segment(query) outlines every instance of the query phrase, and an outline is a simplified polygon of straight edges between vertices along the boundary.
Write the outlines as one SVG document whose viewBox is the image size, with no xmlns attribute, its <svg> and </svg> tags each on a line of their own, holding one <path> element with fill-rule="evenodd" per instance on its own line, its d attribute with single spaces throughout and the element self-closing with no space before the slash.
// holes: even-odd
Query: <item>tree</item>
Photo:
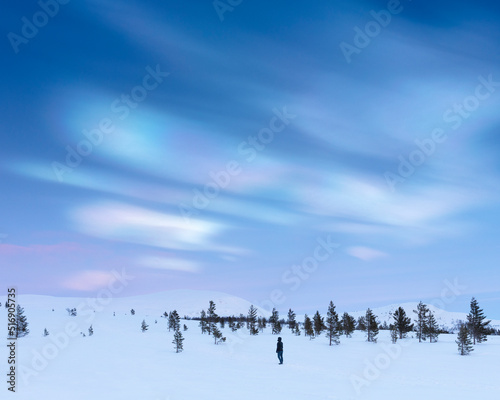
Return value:
<svg viewBox="0 0 500 400">
<path fill-rule="evenodd" d="M 296 324 L 296 315 L 294 311 L 291 310 L 293 309 L 289 309 L 288 314 L 287 324 L 289 329 L 293 332 Z"/>
<path fill-rule="evenodd" d="M 75 308 L 66 308 L 66 312 L 67 311 L 69 316 L 77 316 L 77 309 Z"/>
<path fill-rule="evenodd" d="M 350 315 L 346 312 L 345 311 L 340 322 L 340 324 L 342 331 L 346 336 L 347 337 L 351 337 L 356 325 L 356 320 Z"/>
<path fill-rule="evenodd" d="M 131 309 L 130 313 L 132 314 L 130 315 L 135 315 L 135 310 L 133 309 Z"/>
<path fill-rule="evenodd" d="M 439 327 L 433 313 L 429 310 L 429 312 L 426 324 L 426 333 L 429 338 L 430 343 L 438 342 L 437 341 L 437 340 L 439 333 Z"/>
<path fill-rule="evenodd" d="M 48 330 L 47 330 L 45 327 L 43 336 L 48 336 L 49 334 Z"/>
<path fill-rule="evenodd" d="M 178 311 L 174 310 L 170 312 L 168 322 L 168 328 L 170 332 L 170 329 L 177 330 L 179 330 L 180 324 L 180 317 L 177 312 Z"/>
<path fill-rule="evenodd" d="M 208 327 L 207 331 L 209 335 L 211 334 L 214 328 L 216 323 L 218 322 L 219 316 L 215 313 L 216 307 L 215 303 L 211 300 L 209 302 L 209 307 L 207 313 L 207 327 Z"/>
<path fill-rule="evenodd" d="M 177 353 L 181 352 L 183 349 L 183 343 L 184 339 L 180 330 L 176 330 L 174 334 L 174 338 L 172 342 L 173 343 Z"/>
<path fill-rule="evenodd" d="M 91 325 L 88 329 L 88 336 L 92 336 L 94 333 L 93 326 Z"/>
<path fill-rule="evenodd" d="M 322 318 L 318 310 L 313 317 L 313 323 L 314 331 L 316 336 L 320 336 L 323 331 L 326 327 L 325 326 L 323 316 Z"/>
<path fill-rule="evenodd" d="M 259 331 L 258 332 L 257 323 L 257 309 L 252 305 L 251 305 L 248 312 L 247 321 L 248 326 L 250 335 L 257 335 Z"/>
<path fill-rule="evenodd" d="M 390 324 L 389 329 L 390 331 L 391 341 L 394 345 L 396 343 L 400 334 L 400 332 L 395 325 L 396 324 Z"/>
<path fill-rule="evenodd" d="M 376 342 L 377 340 L 377 336 L 379 332 L 379 329 L 378 324 L 376 320 L 376 316 L 375 316 L 370 308 L 368 308 L 366 312 L 365 318 L 366 322 L 366 327 L 367 341 L 370 342 Z"/>
<path fill-rule="evenodd" d="M 18 303 L 16 310 L 16 337 L 19 338 L 26 336 L 29 334 L 28 324 L 26 316 L 24 314 L 24 308 L 22 308 Z"/>
<path fill-rule="evenodd" d="M 332 342 L 337 345 L 340 343 L 339 336 L 340 338 L 340 331 L 341 331 L 340 327 L 339 318 L 337 312 L 335 311 L 335 307 L 332 301 L 330 301 L 327 313 L 326 324 L 327 336 L 329 339 L 329 344 L 331 347 Z"/>
<path fill-rule="evenodd" d="M 282 328 L 281 323 L 279 319 L 279 312 L 274 308 L 273 308 L 271 317 L 269 319 L 270 324 L 271 322 L 272 328 L 272 334 L 277 334 L 281 333 Z"/>
<path fill-rule="evenodd" d="M 357 321 L 356 329 L 359 330 L 366 331 L 366 320 L 364 316 L 360 316 Z"/>
<path fill-rule="evenodd" d="M 305 336 L 309 336 L 311 340 L 314 336 L 314 334 L 313 325 L 311 319 L 305 313 L 304 322 L 304 332 Z"/>
<path fill-rule="evenodd" d="M 472 345 L 471 334 L 468 328 L 465 324 L 462 324 L 458 333 L 456 342 L 458 346 L 459 354 L 462 355 L 467 355 L 472 351 L 474 350 Z"/>
<path fill-rule="evenodd" d="M 428 314 L 429 310 L 425 304 L 420 301 L 417 306 L 417 310 L 413 310 L 414 313 L 418 315 L 415 321 L 416 325 L 415 326 L 417 334 L 419 341 L 426 340 L 427 336 L 428 327 L 427 326 Z"/>
<path fill-rule="evenodd" d="M 226 338 L 222 336 L 222 332 L 219 330 L 215 324 L 213 324 L 212 329 L 212 333 L 214 337 L 214 341 L 216 345 L 217 344 L 222 341 L 224 342 L 226 339 Z"/>
<path fill-rule="evenodd" d="M 188 328 L 186 324 L 183 324 L 183 330 L 186 331 L 188 330 Z"/>
<path fill-rule="evenodd" d="M 200 321 L 199 325 L 201 328 L 201 330 L 202 334 L 203 334 L 208 331 L 208 325 L 206 317 L 206 313 L 205 310 L 202 310 L 200 314 Z"/>
<path fill-rule="evenodd" d="M 405 311 L 401 306 L 393 313 L 393 322 L 394 328 L 399 335 L 399 339 L 403 339 L 407 333 L 413 330 L 413 324 L 411 324 L 411 318 L 407 317 Z"/>
<path fill-rule="evenodd" d="M 141 324 L 141 328 L 142 332 L 146 332 L 144 331 L 148 330 L 148 326 L 145 321 L 144 319 Z"/>
<path fill-rule="evenodd" d="M 473 340 L 473 344 L 480 343 L 487 340 L 487 328 L 491 321 L 484 321 L 486 317 L 485 316 L 483 310 L 479 306 L 477 300 L 473 297 L 470 303 L 470 311 L 467 317 L 468 323 L 468 327 L 470 331 Z"/>
</svg>

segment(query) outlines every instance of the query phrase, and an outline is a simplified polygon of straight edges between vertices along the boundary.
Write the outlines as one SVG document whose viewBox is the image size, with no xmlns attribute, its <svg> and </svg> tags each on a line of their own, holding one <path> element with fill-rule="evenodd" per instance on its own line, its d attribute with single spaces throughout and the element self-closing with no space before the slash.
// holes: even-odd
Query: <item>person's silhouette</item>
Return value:
<svg viewBox="0 0 500 400">
<path fill-rule="evenodd" d="M 277 342 L 277 347 L 276 351 L 278 358 L 280 362 L 279 363 L 280 365 L 283 364 L 283 345 L 282 338 L 280 337 L 278 337 Z"/>
</svg>

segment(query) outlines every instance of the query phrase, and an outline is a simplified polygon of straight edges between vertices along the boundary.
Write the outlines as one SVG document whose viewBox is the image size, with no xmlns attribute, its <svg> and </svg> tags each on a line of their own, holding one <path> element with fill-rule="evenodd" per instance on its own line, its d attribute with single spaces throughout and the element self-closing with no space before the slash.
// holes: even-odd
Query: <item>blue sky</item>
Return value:
<svg viewBox="0 0 500 400">
<path fill-rule="evenodd" d="M 113 271 L 125 270 L 134 278 L 121 296 L 181 288 L 217 290 L 237 295 L 263 306 L 309 313 L 334 301 L 340 310 L 353 310 L 418 299 L 454 311 L 467 311 L 470 298 L 474 295 L 489 316 L 500 318 L 500 230 L 499 196 L 500 58 L 499 7 L 487 1 L 422 3 L 407 1 L 332 1 L 310 2 L 218 1 L 177 2 L 93 0 L 11 4 L 0 18 L 4 27 L 0 158 L 1 172 L 0 249 L 3 286 L 17 285 L 19 292 L 71 296 L 94 296 L 114 279 Z"/>
</svg>

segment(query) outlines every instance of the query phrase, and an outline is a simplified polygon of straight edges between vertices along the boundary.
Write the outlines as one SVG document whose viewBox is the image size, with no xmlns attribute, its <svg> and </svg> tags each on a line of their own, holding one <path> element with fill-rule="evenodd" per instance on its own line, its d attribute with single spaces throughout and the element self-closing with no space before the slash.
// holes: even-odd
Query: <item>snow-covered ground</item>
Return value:
<svg viewBox="0 0 500 400">
<path fill-rule="evenodd" d="M 379 399 L 394 398 L 417 399 L 467 399 L 485 397 L 495 398 L 500 392 L 500 382 L 498 378 L 498 361 L 500 357 L 500 337 L 490 336 L 487 342 L 476 346 L 470 356 L 459 356 L 455 342 L 456 335 L 440 335 L 438 343 L 418 343 L 416 339 L 405 339 L 392 346 L 387 332 L 381 331 L 377 344 L 367 343 L 362 332 L 355 332 L 352 338 L 341 338 L 341 345 L 329 347 L 327 337 L 310 340 L 302 335 L 297 338 L 285 327 L 281 335 L 284 342 L 284 365 L 279 365 L 275 353 L 276 335 L 272 335 L 269 328 L 257 336 L 249 336 L 244 329 L 234 333 L 225 327 L 226 344 L 214 345 L 212 336 L 201 334 L 197 321 L 180 321 L 190 328 L 184 332 L 184 352 L 176 354 L 172 342 L 174 332 L 169 332 L 161 313 L 175 308 L 160 304 L 157 311 L 148 298 L 142 302 L 136 297 L 131 303 L 124 299 L 114 299 L 95 312 L 79 312 L 78 317 L 70 317 L 65 310 L 81 304 L 68 304 L 68 299 L 26 296 L 19 298 L 29 320 L 30 335 L 17 341 L 17 394 L 8 394 L 5 380 L 2 397 L 11 395 L 18 399 L 146 399 L 150 400 L 209 399 Z M 2 345 L 0 353 L 1 371 L 7 370 L 7 347 Z M 92 323 L 95 335 L 83 337 L 80 332 L 86 333 Z M 143 319 L 150 325 L 147 332 L 141 332 L 140 326 Z M 6 309 L 1 307 L 0 318 L 6 326 Z M 130 303 L 136 310 L 136 315 L 129 315 Z M 43 328 L 48 328 L 50 335 L 43 338 Z M 228 302 L 226 310 L 237 311 Z M 235 307 L 247 307 L 244 302 Z"/>
</svg>

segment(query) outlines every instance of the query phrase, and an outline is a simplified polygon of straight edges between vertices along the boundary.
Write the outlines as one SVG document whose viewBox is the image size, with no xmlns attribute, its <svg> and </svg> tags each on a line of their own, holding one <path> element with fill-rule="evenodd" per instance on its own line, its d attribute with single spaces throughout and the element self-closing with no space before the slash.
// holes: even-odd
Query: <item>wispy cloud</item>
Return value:
<svg viewBox="0 0 500 400">
<path fill-rule="evenodd" d="M 387 257 L 388 255 L 387 253 L 371 248 L 360 246 L 354 246 L 346 249 L 346 252 L 350 255 L 356 258 L 360 259 L 364 261 L 371 261 L 380 258 Z"/>
</svg>

